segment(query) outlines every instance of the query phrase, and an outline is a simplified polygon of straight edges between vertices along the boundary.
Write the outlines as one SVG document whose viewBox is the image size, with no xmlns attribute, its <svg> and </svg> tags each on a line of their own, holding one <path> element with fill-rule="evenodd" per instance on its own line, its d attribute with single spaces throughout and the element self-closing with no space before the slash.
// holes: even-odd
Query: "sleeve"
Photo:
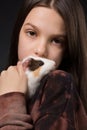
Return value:
<svg viewBox="0 0 87 130">
<path fill-rule="evenodd" d="M 35 122 L 35 130 L 76 130 L 75 127 L 75 121 L 74 119 L 75 115 L 75 111 L 76 107 L 74 102 L 74 98 L 72 97 L 76 96 L 74 94 L 73 88 L 74 90 L 73 80 L 71 75 L 63 71 L 59 70 L 58 70 L 49 74 L 49 75 L 42 90 L 42 94 L 40 91 L 40 102 L 38 110 L 38 114 L 37 115 L 39 115 L 36 121 Z M 39 101 L 39 96 L 38 99 Z M 36 114 L 35 117 L 36 118 Z"/>
<path fill-rule="evenodd" d="M 13 93 L 8 93 L 0 96 L 0 130 L 24 130 L 31 129 L 32 127 L 32 126 L 29 122 L 31 119 L 29 115 L 27 115 L 26 104 L 25 95 L 23 93 L 15 92 L 11 92 Z"/>
</svg>

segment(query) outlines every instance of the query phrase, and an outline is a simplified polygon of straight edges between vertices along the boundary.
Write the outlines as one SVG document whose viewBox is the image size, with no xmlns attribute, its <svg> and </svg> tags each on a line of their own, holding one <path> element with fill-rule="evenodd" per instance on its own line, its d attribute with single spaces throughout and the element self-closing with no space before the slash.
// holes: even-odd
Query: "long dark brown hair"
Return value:
<svg viewBox="0 0 87 130">
<path fill-rule="evenodd" d="M 11 46 L 9 56 L 9 62 L 8 66 L 12 65 L 16 65 L 16 64 L 18 60 L 18 46 L 19 34 L 24 21 L 26 17 L 31 10 L 33 8 L 36 6 L 44 6 L 48 8 L 52 8 L 56 10 L 61 15 L 64 20 L 66 28 L 67 38 L 65 55 L 59 68 L 60 69 L 64 70 L 71 73 L 72 74 L 76 84 L 79 94 L 81 97 L 86 108 L 87 110 L 87 92 L 86 94 L 87 88 L 86 69 L 86 52 L 87 36 L 85 18 L 83 10 L 79 0 L 24 0 L 23 6 L 22 7 L 20 11 L 16 22 L 14 28 L 12 36 Z"/>
</svg>

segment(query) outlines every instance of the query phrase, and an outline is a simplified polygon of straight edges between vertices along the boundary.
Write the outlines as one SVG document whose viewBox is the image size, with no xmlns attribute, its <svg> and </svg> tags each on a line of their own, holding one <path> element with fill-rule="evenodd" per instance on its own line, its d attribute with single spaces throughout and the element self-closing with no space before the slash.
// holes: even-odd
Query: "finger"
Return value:
<svg viewBox="0 0 87 130">
<path fill-rule="evenodd" d="M 10 66 L 7 70 L 7 76 L 11 76 L 9 77 L 13 76 L 11 77 L 18 75 L 18 71 L 16 66 Z"/>
<path fill-rule="evenodd" d="M 16 68 L 18 67 L 15 66 L 11 66 L 7 69 L 8 73 L 10 71 L 11 72 L 15 72 L 13 71 L 18 70 Z"/>
<path fill-rule="evenodd" d="M 25 74 L 23 67 L 21 62 L 19 61 L 17 64 L 17 68 L 20 75 Z"/>
<path fill-rule="evenodd" d="M 1 76 L 4 76 L 6 74 L 6 70 L 5 70 L 1 72 Z"/>
</svg>

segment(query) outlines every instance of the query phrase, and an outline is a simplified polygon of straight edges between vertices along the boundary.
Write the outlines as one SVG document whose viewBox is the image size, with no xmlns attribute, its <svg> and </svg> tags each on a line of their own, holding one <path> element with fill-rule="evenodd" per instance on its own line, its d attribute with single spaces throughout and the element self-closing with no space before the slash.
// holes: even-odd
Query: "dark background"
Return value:
<svg viewBox="0 0 87 130">
<path fill-rule="evenodd" d="M 2 71 L 4 69 L 7 62 L 8 55 L 10 42 L 12 30 L 14 25 L 14 23 L 16 19 L 17 14 L 20 8 L 22 3 L 23 3 L 23 0 L 3 0 L 0 4 L 0 71 Z M 83 5 L 84 10 L 86 17 L 86 21 L 87 19 L 87 0 L 80 0 L 82 5 Z"/>
<path fill-rule="evenodd" d="M 14 24 L 16 20 L 17 15 L 22 3 L 23 3 L 23 0 L 2 0 L 2 2 L 0 4 L 0 71 L 2 71 L 4 69 L 7 62 L 9 48 L 11 37 L 12 32 Z"/>
</svg>

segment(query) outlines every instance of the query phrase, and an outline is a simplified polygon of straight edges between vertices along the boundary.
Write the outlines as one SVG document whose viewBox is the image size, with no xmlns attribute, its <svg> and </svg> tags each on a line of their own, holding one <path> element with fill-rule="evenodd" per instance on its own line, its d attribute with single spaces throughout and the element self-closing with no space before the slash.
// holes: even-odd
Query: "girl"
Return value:
<svg viewBox="0 0 87 130">
<path fill-rule="evenodd" d="M 26 129 L 43 130 L 86 130 L 87 128 L 87 119 L 85 110 L 87 110 L 86 77 L 86 57 L 85 52 L 87 39 L 86 36 L 86 27 L 84 15 L 82 8 L 78 0 L 25 0 L 18 17 L 13 32 L 11 45 L 9 59 L 8 69 L 2 72 L 0 78 L 0 122 L 0 126 L 1 130 L 9 129 L 10 130 L 28 130 Z M 42 57 L 52 60 L 56 62 L 56 70 L 52 72 L 43 78 L 40 85 L 37 90 L 34 96 L 30 100 L 26 98 L 27 88 L 27 79 L 24 71 L 22 65 L 21 61 L 26 57 L 31 55 Z"/>
</svg>

